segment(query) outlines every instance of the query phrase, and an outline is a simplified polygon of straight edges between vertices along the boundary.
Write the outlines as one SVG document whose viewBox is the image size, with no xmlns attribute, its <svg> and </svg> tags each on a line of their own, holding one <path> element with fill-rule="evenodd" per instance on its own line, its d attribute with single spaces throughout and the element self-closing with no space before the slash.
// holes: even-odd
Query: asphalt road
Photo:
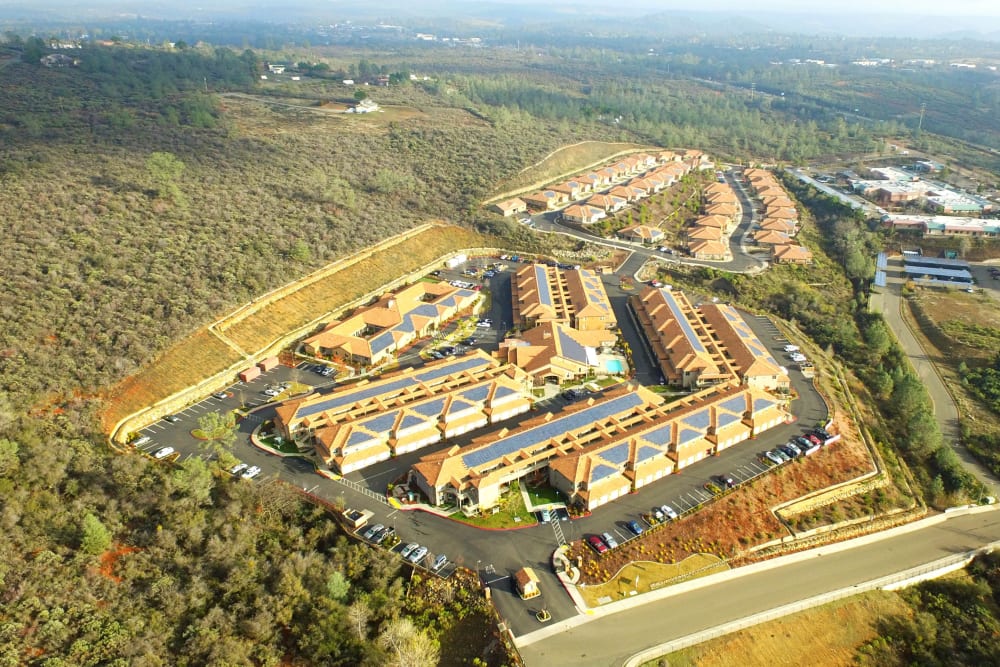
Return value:
<svg viewBox="0 0 1000 667">
<path fill-rule="evenodd" d="M 881 291 L 882 313 L 929 394 L 933 404 L 935 419 L 940 426 L 945 443 L 950 444 L 966 469 L 987 487 L 989 495 L 1000 497 L 1000 481 L 961 444 L 961 433 L 958 409 L 936 367 L 903 318 L 901 309 L 904 305 L 901 294 L 903 282 L 899 275 L 902 260 L 893 257 L 889 264 L 890 270 L 896 269 L 886 288 Z"/>
<path fill-rule="evenodd" d="M 987 512 L 949 517 L 945 522 L 929 525 L 909 525 L 906 530 L 866 538 L 809 552 L 807 556 L 795 555 L 771 561 L 768 567 L 736 575 L 720 582 L 617 613 L 595 617 L 584 624 L 520 639 L 520 652 L 528 666 L 571 665 L 582 667 L 620 665 L 630 656 L 642 650 L 710 628 L 829 592 L 846 588 L 953 555 L 970 551 L 1000 539 L 1000 512 Z"/>
</svg>

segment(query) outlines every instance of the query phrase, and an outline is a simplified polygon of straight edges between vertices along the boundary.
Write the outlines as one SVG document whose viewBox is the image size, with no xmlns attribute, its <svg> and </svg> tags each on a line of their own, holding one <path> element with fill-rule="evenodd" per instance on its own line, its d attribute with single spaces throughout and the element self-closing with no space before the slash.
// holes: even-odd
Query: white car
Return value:
<svg viewBox="0 0 1000 667">
<path fill-rule="evenodd" d="M 417 543 L 409 543 L 404 546 L 400 552 L 400 554 L 403 558 L 407 558 L 416 550 L 421 546 Z"/>
<path fill-rule="evenodd" d="M 248 468 L 248 464 L 244 463 L 239 463 L 230 470 L 230 473 L 235 476 L 239 474 Z"/>
<path fill-rule="evenodd" d="M 274 397 L 278 396 L 281 392 L 277 390 L 272 388 L 268 388 L 263 391 L 264 394 L 270 397 Z"/>
<path fill-rule="evenodd" d="M 432 565 L 431 569 L 436 572 L 436 571 L 441 569 L 448 561 L 447 556 L 443 554 L 439 554 L 435 559 Z"/>
<path fill-rule="evenodd" d="M 664 515 L 665 515 L 671 520 L 675 520 L 678 518 L 678 514 L 673 508 L 668 505 L 663 505 L 660 509 Z"/>
<path fill-rule="evenodd" d="M 154 457 L 157 459 L 161 459 L 165 458 L 169 456 L 175 452 L 174 447 L 164 447 L 155 452 Z"/>
<path fill-rule="evenodd" d="M 417 564 L 421 562 L 428 553 L 427 547 L 421 546 L 416 549 L 408 556 L 408 560 L 412 563 Z"/>
<path fill-rule="evenodd" d="M 784 346 L 783 351 L 787 353 L 799 352 L 800 347 L 792 344 L 788 344 Z"/>
<path fill-rule="evenodd" d="M 139 447 L 149 443 L 152 439 L 148 436 L 144 435 L 134 441 L 133 444 L 135 447 Z"/>
<path fill-rule="evenodd" d="M 261 473 L 261 469 L 256 466 L 251 466 L 242 473 L 241 477 L 244 479 L 252 479 Z"/>
<path fill-rule="evenodd" d="M 793 353 L 789 356 L 793 362 L 800 363 L 806 361 L 807 359 L 805 356 L 799 353 Z"/>
</svg>

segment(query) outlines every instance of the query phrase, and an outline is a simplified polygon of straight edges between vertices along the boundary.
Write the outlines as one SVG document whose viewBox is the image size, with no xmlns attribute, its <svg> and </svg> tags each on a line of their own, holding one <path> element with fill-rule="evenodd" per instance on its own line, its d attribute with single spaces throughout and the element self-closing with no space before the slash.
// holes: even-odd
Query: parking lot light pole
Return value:
<svg viewBox="0 0 1000 667">
<path fill-rule="evenodd" d="M 476 570 L 477 578 L 480 584 L 481 585 L 482 585 L 482 581 L 481 572 L 480 568 L 481 560 L 477 560 L 476 566 Z"/>
</svg>

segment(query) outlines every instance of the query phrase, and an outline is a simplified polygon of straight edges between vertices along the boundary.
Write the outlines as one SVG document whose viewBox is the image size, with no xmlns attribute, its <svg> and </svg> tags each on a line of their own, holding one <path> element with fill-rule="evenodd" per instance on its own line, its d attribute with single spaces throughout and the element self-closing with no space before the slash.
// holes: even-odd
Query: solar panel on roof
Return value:
<svg viewBox="0 0 1000 667">
<path fill-rule="evenodd" d="M 696 334 L 693 328 L 675 299 L 671 291 L 661 289 L 660 291 L 674 318 L 683 331 L 685 337 L 696 352 L 707 352 L 701 341 Z"/>
<path fill-rule="evenodd" d="M 392 329 L 403 332 L 408 333 L 413 333 L 416 329 L 410 314 L 408 314 L 403 317 L 401 322 Z"/>
<path fill-rule="evenodd" d="M 360 445 L 375 439 L 373 435 L 360 430 L 353 430 L 349 436 L 346 445 L 349 447 Z"/>
<path fill-rule="evenodd" d="M 904 269 L 905 273 L 912 276 L 932 276 L 938 278 L 952 278 L 972 281 L 972 275 L 967 269 L 951 269 L 928 266 L 913 266 L 907 265 Z"/>
<path fill-rule="evenodd" d="M 402 419 L 399 428 L 404 429 L 412 427 L 421 424 L 425 424 L 426 420 L 411 414 L 406 414 Z"/>
<path fill-rule="evenodd" d="M 464 400 L 458 398 L 454 398 L 449 405 L 447 414 L 451 415 L 472 408 L 476 408 L 477 404 Z"/>
<path fill-rule="evenodd" d="M 646 445 L 639 448 L 636 455 L 636 463 L 641 463 L 652 459 L 661 454 L 662 454 L 662 451 L 654 447 Z"/>
<path fill-rule="evenodd" d="M 545 265 L 535 265 L 534 270 L 538 287 L 539 302 L 543 305 L 551 307 L 553 305 L 547 271 Z"/>
<path fill-rule="evenodd" d="M 876 263 L 876 268 L 881 270 L 882 269 L 886 269 L 888 265 L 887 259 L 887 255 L 884 251 L 877 254 Z"/>
<path fill-rule="evenodd" d="M 776 405 L 776 402 L 767 399 L 761 398 L 756 398 L 753 403 L 753 411 L 758 412 L 773 406 Z"/>
<path fill-rule="evenodd" d="M 629 443 L 625 442 L 614 446 L 608 449 L 603 451 L 599 454 L 602 459 L 616 465 L 620 465 L 626 462 L 629 456 Z"/>
<path fill-rule="evenodd" d="M 562 353 L 562 356 L 574 361 L 585 364 L 588 363 L 588 356 L 586 348 L 570 336 L 562 329 L 557 329 Z"/>
<path fill-rule="evenodd" d="M 328 411 L 344 409 L 356 403 L 363 403 L 377 396 L 397 394 L 407 388 L 420 383 L 431 385 L 437 380 L 466 371 L 489 366 L 492 362 L 478 355 L 464 356 L 430 366 L 409 375 L 387 380 L 376 381 L 359 389 L 334 392 L 329 398 L 300 408 L 295 417 L 302 418 Z"/>
<path fill-rule="evenodd" d="M 591 483 L 596 483 L 614 475 L 618 474 L 619 470 L 603 464 L 599 464 L 592 469 L 591 478 Z"/>
<path fill-rule="evenodd" d="M 904 259 L 904 266 L 919 266 L 957 269 L 961 268 L 968 269 L 970 265 L 965 260 L 916 256 L 906 256 Z"/>
<path fill-rule="evenodd" d="M 507 386 L 499 385 L 494 393 L 494 400 L 508 396 L 514 394 L 518 394 L 520 393 L 516 390 Z"/>
<path fill-rule="evenodd" d="M 560 438 L 568 433 L 574 433 L 585 427 L 605 420 L 611 416 L 631 410 L 643 404 L 644 400 L 635 391 L 621 396 L 589 406 L 579 411 L 555 418 L 544 424 L 522 431 L 516 432 L 489 444 L 462 455 L 463 464 L 468 468 L 475 468 L 497 460 L 520 450 L 539 445 L 555 438 Z"/>
<path fill-rule="evenodd" d="M 460 393 L 459 396 L 463 399 L 473 402 L 482 402 L 487 398 L 490 390 L 490 384 L 486 384 L 475 387 L 473 387 Z"/>
<path fill-rule="evenodd" d="M 741 394 L 741 395 L 730 398 L 718 405 L 718 407 L 724 410 L 735 413 L 740 414 L 744 413 L 746 410 L 746 400 L 745 396 Z"/>
<path fill-rule="evenodd" d="M 377 354 L 387 349 L 394 344 L 395 340 L 391 330 L 387 330 L 370 339 L 369 343 L 372 350 L 373 354 Z"/>
<path fill-rule="evenodd" d="M 878 269 L 875 273 L 874 282 L 875 286 L 883 288 L 887 287 L 887 276 L 886 272 Z"/>
<path fill-rule="evenodd" d="M 433 400 L 416 404 L 409 406 L 409 409 L 419 414 L 429 417 L 435 417 L 439 415 L 444 407 L 446 401 L 446 397 L 438 397 Z"/>
<path fill-rule="evenodd" d="M 717 417 L 717 427 L 720 428 L 727 426 L 733 423 L 741 421 L 741 418 L 738 416 L 732 415 L 728 413 L 719 413 Z"/>
<path fill-rule="evenodd" d="M 388 432 L 394 425 L 400 410 L 395 410 L 387 413 L 380 414 L 370 418 L 358 421 L 357 423 L 366 429 L 378 433 Z"/>
<path fill-rule="evenodd" d="M 711 423 L 711 417 L 708 409 L 706 408 L 683 417 L 683 421 L 690 426 L 701 429 L 707 429 Z"/>
<path fill-rule="evenodd" d="M 678 440 L 678 445 L 683 445 L 701 438 L 704 434 L 698 431 L 690 429 L 681 429 Z"/>
<path fill-rule="evenodd" d="M 668 424 L 651 430 L 641 435 L 640 437 L 656 445 L 666 446 L 671 444 L 674 426 L 673 424 Z"/>
</svg>

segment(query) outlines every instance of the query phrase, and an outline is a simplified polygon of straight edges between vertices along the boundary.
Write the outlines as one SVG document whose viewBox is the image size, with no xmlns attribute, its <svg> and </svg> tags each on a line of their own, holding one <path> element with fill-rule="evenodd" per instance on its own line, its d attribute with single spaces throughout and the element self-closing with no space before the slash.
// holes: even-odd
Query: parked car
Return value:
<svg viewBox="0 0 1000 667">
<path fill-rule="evenodd" d="M 246 463 L 240 463 L 231 468 L 230 473 L 235 476 L 246 470 L 250 466 Z"/>
<path fill-rule="evenodd" d="M 551 512 L 547 509 L 542 509 L 539 513 L 539 522 L 543 524 L 549 523 L 551 520 Z"/>
<path fill-rule="evenodd" d="M 588 543 L 599 555 L 608 552 L 608 547 L 600 537 L 596 535 L 592 535 L 587 538 Z"/>
<path fill-rule="evenodd" d="M 725 488 L 731 489 L 735 487 L 736 483 L 733 477 L 727 474 L 717 475 L 718 482 Z"/>
<path fill-rule="evenodd" d="M 629 520 L 626 525 L 629 530 L 637 536 L 643 534 L 643 528 L 638 522 L 634 520 Z"/>
<path fill-rule="evenodd" d="M 670 520 L 674 520 L 678 519 L 679 515 L 671 506 L 665 504 L 660 507 L 660 511 Z"/>
<path fill-rule="evenodd" d="M 782 464 L 785 460 L 773 451 L 768 451 L 763 454 L 768 460 L 777 465 Z"/>
<path fill-rule="evenodd" d="M 799 436 L 795 438 L 789 444 L 794 446 L 803 452 L 813 447 L 813 443 L 804 437 Z"/>
<path fill-rule="evenodd" d="M 400 554 L 403 558 L 406 558 L 414 551 L 421 546 L 417 543 L 413 542 L 407 544 L 401 549 Z"/>
<path fill-rule="evenodd" d="M 661 511 L 658 507 L 654 507 L 648 517 L 648 523 L 652 524 L 665 522 L 666 517 Z M 645 519 L 648 515 L 644 515 Z"/>
<path fill-rule="evenodd" d="M 799 352 L 800 350 L 799 346 L 791 344 L 787 344 L 783 347 L 783 351 L 787 353 L 792 353 Z"/>
<path fill-rule="evenodd" d="M 415 564 L 420 563 L 428 553 L 428 547 L 420 546 L 409 555 L 408 560 Z"/>
<path fill-rule="evenodd" d="M 812 433 L 807 433 L 803 436 L 814 445 L 822 445 L 825 440 Z"/>
<path fill-rule="evenodd" d="M 384 524 L 376 524 L 371 526 L 363 533 L 362 537 L 369 540 L 373 538 L 375 534 L 379 532 L 384 529 Z"/>
<path fill-rule="evenodd" d="M 463 342 L 464 344 L 469 346 L 476 345 L 478 340 L 474 337 L 467 337 Z"/>
<path fill-rule="evenodd" d="M 618 545 L 616 539 L 608 532 L 604 532 L 601 536 L 603 540 L 609 549 L 615 549 Z"/>
<path fill-rule="evenodd" d="M 439 554 L 435 559 L 432 564 L 431 569 L 435 572 L 439 570 L 448 562 L 448 557 L 444 554 Z"/>
<path fill-rule="evenodd" d="M 828 440 L 832 437 L 830 433 L 825 430 L 825 429 L 817 427 L 811 431 L 813 433 L 824 441 Z"/>
<path fill-rule="evenodd" d="M 270 397 L 274 397 L 279 396 L 281 392 L 273 388 L 268 388 L 262 391 L 263 394 Z"/>
<path fill-rule="evenodd" d="M 261 469 L 257 466 L 251 466 L 242 473 L 241 477 L 248 480 L 256 477 L 261 473 Z"/>
<path fill-rule="evenodd" d="M 150 436 L 145 435 L 141 436 L 132 443 L 136 447 L 140 447 L 151 442 Z"/>
<path fill-rule="evenodd" d="M 167 446 L 160 449 L 155 452 L 154 457 L 157 459 L 162 459 L 167 457 L 174 453 L 175 453 L 175 448 Z"/>
<path fill-rule="evenodd" d="M 174 414 L 172 414 L 164 417 L 165 420 L 171 423 L 176 423 L 181 421 L 181 419 L 178 415 Z"/>
<path fill-rule="evenodd" d="M 780 458 L 782 463 L 785 462 L 790 461 L 793 457 L 788 453 L 783 450 L 780 445 L 770 452 L 774 454 L 779 458 Z"/>
<path fill-rule="evenodd" d="M 333 375 L 335 371 L 336 370 L 332 367 L 327 366 L 323 370 L 320 374 L 325 377 L 329 377 Z"/>
<path fill-rule="evenodd" d="M 386 527 L 372 538 L 373 543 L 377 544 L 381 544 L 383 542 L 391 535 L 396 531 L 391 527 Z"/>
<path fill-rule="evenodd" d="M 226 399 L 229 395 L 225 392 L 224 391 L 220 391 L 220 392 L 213 393 L 212 396 L 217 399 L 222 400 Z"/>
<path fill-rule="evenodd" d="M 797 457 L 801 453 L 796 449 L 791 448 L 786 442 L 786 444 L 777 445 L 777 450 L 784 454 L 789 460 Z"/>
</svg>

